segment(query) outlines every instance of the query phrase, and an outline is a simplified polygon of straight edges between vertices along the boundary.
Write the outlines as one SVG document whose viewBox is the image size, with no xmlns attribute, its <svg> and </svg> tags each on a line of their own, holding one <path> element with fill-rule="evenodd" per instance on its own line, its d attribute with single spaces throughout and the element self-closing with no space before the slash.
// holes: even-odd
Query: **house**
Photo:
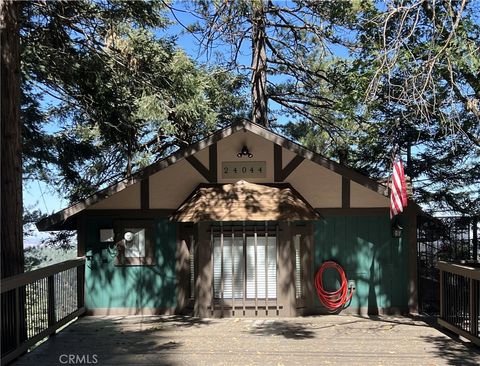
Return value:
<svg viewBox="0 0 480 366">
<path fill-rule="evenodd" d="M 352 299 L 341 311 L 359 314 L 372 313 L 413 312 L 417 309 L 416 226 L 417 207 L 412 201 L 400 218 L 401 235 L 392 235 L 387 187 L 345 166 L 325 158 L 261 126 L 248 122 L 243 122 L 228 127 L 136 173 L 132 176 L 40 221 L 37 225 L 40 230 L 78 230 L 78 256 L 85 256 L 85 305 L 89 314 L 136 314 L 183 313 L 202 317 L 221 316 L 291 316 L 325 313 L 314 286 L 314 274 L 324 261 L 333 260 L 342 266 L 355 289 Z M 333 290 L 339 286 L 337 274 L 330 270 L 324 277 L 325 287 Z"/>
</svg>

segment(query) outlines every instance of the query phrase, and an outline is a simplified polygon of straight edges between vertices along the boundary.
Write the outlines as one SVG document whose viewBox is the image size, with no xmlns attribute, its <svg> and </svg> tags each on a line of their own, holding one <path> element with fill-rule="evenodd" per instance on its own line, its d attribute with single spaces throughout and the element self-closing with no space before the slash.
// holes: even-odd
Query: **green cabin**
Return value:
<svg viewBox="0 0 480 366">
<path fill-rule="evenodd" d="M 393 231 L 389 213 L 388 188 L 348 167 L 325 158 L 259 125 L 243 122 L 228 127 L 156 163 L 70 207 L 52 215 L 38 223 L 39 230 L 78 230 L 78 256 L 86 258 L 85 277 L 85 305 L 89 314 L 188 314 L 201 317 L 260 316 L 293 316 L 328 313 L 319 300 L 315 286 L 315 274 L 323 262 L 333 260 L 342 267 L 354 292 L 350 301 L 337 312 L 360 314 L 405 313 L 417 311 L 416 222 L 418 206 L 411 202 L 400 217 L 399 226 Z M 322 278 L 325 289 L 332 291 L 341 286 L 337 271 L 327 270 Z"/>
</svg>

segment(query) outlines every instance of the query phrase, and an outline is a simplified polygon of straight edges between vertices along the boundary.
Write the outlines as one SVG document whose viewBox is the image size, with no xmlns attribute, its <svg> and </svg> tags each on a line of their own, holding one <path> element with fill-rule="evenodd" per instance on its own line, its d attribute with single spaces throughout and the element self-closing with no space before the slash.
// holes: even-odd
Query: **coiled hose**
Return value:
<svg viewBox="0 0 480 366">
<path fill-rule="evenodd" d="M 340 265 L 335 262 L 331 261 L 325 261 L 318 270 L 315 276 L 315 285 L 319 299 L 326 308 L 331 311 L 336 311 L 342 307 L 351 300 L 354 291 L 353 286 L 348 292 L 348 281 L 346 277 L 345 273 L 343 269 Z M 327 291 L 324 289 L 322 280 L 324 271 L 329 268 L 333 268 L 337 270 L 340 276 L 341 281 L 341 285 L 339 289 L 335 291 L 331 292 Z"/>
</svg>

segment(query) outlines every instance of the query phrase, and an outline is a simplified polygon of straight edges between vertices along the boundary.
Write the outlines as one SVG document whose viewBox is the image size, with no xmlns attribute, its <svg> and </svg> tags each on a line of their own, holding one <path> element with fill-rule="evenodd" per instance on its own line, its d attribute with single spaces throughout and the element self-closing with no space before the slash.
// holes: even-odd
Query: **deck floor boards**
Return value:
<svg viewBox="0 0 480 366">
<path fill-rule="evenodd" d="M 29 353 L 18 359 L 13 365 L 20 366 L 39 366 L 71 364 L 61 362 L 68 359 L 65 355 L 84 357 L 83 364 L 122 366 L 133 365 L 343 365 L 480 365 L 480 350 L 461 340 L 452 338 L 419 319 L 385 316 L 369 318 L 352 316 L 333 315 L 313 317 L 266 319 L 257 318 L 243 319 L 200 319 L 176 316 L 120 316 L 83 317 Z"/>
</svg>

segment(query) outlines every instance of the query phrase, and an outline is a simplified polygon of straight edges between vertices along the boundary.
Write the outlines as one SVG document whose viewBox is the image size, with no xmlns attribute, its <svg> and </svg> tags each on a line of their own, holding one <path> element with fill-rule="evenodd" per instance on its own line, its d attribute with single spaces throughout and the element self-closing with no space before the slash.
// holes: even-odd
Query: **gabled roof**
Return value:
<svg viewBox="0 0 480 366">
<path fill-rule="evenodd" d="M 87 198 L 47 217 L 39 221 L 37 224 L 38 229 L 42 231 L 61 229 L 65 221 L 74 219 L 76 215 L 84 210 L 88 207 L 164 169 L 182 159 L 186 158 L 211 145 L 222 139 L 242 130 L 249 131 L 266 139 L 284 148 L 289 150 L 302 157 L 318 164 L 340 175 L 364 186 L 384 196 L 388 196 L 388 188 L 374 180 L 369 178 L 353 169 L 333 161 L 302 146 L 260 125 L 245 120 L 241 122 L 231 125 L 217 131 L 204 139 L 176 152 L 169 156 L 161 160 L 106 188 L 99 191 Z"/>
<path fill-rule="evenodd" d="M 287 183 L 283 183 L 271 185 L 251 183 L 240 179 L 237 183 L 221 184 L 200 184 L 192 195 L 184 202 L 172 217 L 174 221 L 185 222 L 214 221 L 218 222 L 225 221 L 294 221 L 317 220 L 321 218 L 310 205 Z"/>
</svg>

